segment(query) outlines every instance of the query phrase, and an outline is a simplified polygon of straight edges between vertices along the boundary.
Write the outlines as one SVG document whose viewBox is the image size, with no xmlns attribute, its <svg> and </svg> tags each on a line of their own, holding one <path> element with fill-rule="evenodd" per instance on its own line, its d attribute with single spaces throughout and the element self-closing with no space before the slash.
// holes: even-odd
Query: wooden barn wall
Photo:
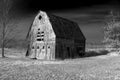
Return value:
<svg viewBox="0 0 120 80">
<path fill-rule="evenodd" d="M 85 40 L 84 40 L 80 42 L 74 42 L 74 40 L 61 39 L 59 38 L 57 39 L 56 40 L 56 48 L 55 52 L 56 50 L 55 57 L 55 58 L 60 59 L 73 58 L 78 57 L 83 55 L 83 53 L 80 53 L 85 51 Z M 81 49 L 79 53 L 77 50 L 77 48 L 83 49 L 82 50 Z"/>
<path fill-rule="evenodd" d="M 77 54 L 81 57 L 85 55 L 85 45 L 86 41 L 84 40 L 78 40 L 74 42 L 74 43 L 76 50 Z"/>
<path fill-rule="evenodd" d="M 54 60 L 55 58 L 55 43 L 53 42 L 47 42 L 47 44 L 45 43 L 39 43 L 35 44 L 35 47 L 39 46 L 38 45 L 42 47 L 44 44 L 45 48 L 45 53 L 47 53 L 48 50 L 47 49 L 48 45 L 50 48 L 50 54 L 48 54 L 44 55 L 47 57 L 44 59 L 49 60 Z M 32 58 L 37 56 L 35 52 L 32 52 L 31 46 L 30 48 L 30 56 L 28 57 Z"/>
<path fill-rule="evenodd" d="M 50 47 L 50 59 L 48 60 L 54 60 L 55 58 L 55 43 L 53 42 L 48 42 L 47 46 L 48 44 Z"/>
<path fill-rule="evenodd" d="M 84 40 L 77 40 L 79 41 L 74 41 L 75 46 L 78 47 L 83 47 L 83 51 L 85 51 L 85 47 L 86 41 Z"/>
<path fill-rule="evenodd" d="M 60 59 L 71 58 L 73 57 L 75 53 L 73 52 L 75 51 L 74 48 L 74 41 L 72 40 L 62 39 L 58 38 L 60 39 L 56 39 L 56 53 L 55 57 L 59 59 L 60 57 Z M 68 51 L 68 49 L 69 49 L 69 50 Z"/>
</svg>

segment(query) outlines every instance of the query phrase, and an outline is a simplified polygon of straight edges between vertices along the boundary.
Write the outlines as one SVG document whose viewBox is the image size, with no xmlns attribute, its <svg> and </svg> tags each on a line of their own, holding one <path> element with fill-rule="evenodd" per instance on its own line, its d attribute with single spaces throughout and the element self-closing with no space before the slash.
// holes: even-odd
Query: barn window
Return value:
<svg viewBox="0 0 120 80">
<path fill-rule="evenodd" d="M 41 41 L 41 39 L 37 39 L 37 41 Z"/>
<path fill-rule="evenodd" d="M 34 46 L 32 46 L 32 49 L 34 49 Z"/>
<path fill-rule="evenodd" d="M 38 37 L 37 41 L 44 41 L 43 37 L 42 39 L 40 38 L 39 38 Z"/>
<path fill-rule="evenodd" d="M 41 37 L 41 35 L 37 35 L 37 37 Z"/>
<path fill-rule="evenodd" d="M 44 50 L 44 45 L 43 48 Z"/>
<path fill-rule="evenodd" d="M 40 33 L 45 33 L 43 31 Z"/>
<path fill-rule="evenodd" d="M 43 35 L 37 35 L 37 37 L 39 37 L 43 38 L 45 36 Z"/>
<path fill-rule="evenodd" d="M 50 46 L 47 47 L 50 48 Z"/>
<path fill-rule="evenodd" d="M 37 32 L 37 34 L 45 35 L 44 34 L 44 32 Z"/>
<path fill-rule="evenodd" d="M 37 49 L 39 49 L 39 46 L 37 46 Z"/>
<path fill-rule="evenodd" d="M 36 33 L 39 34 L 40 34 L 40 32 Z"/>
<path fill-rule="evenodd" d="M 42 34 L 41 36 L 43 37 L 45 35 Z"/>
<path fill-rule="evenodd" d="M 40 28 L 37 29 L 40 30 Z"/>
<path fill-rule="evenodd" d="M 68 57 L 69 59 L 71 57 L 70 52 L 70 47 L 67 47 L 67 51 L 68 55 L 67 53 Z"/>
<path fill-rule="evenodd" d="M 42 18 L 41 14 L 39 17 L 39 20 L 43 19 Z"/>
<path fill-rule="evenodd" d="M 41 40 L 42 41 L 44 41 L 43 37 Z"/>
</svg>

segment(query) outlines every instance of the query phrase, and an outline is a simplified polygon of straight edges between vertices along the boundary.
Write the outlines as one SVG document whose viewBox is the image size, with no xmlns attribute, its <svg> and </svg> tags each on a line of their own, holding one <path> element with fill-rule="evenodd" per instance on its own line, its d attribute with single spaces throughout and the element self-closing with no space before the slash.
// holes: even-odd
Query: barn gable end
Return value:
<svg viewBox="0 0 120 80">
<path fill-rule="evenodd" d="M 29 31 L 29 36 L 28 36 L 30 41 L 29 46 L 29 51 L 27 51 L 29 55 L 27 55 L 31 58 L 44 59 L 53 59 L 54 57 L 54 55 L 51 55 L 55 53 L 55 48 L 54 50 L 55 44 L 55 36 L 56 38 L 54 31 L 53 31 L 51 23 L 49 22 L 49 18 L 47 16 L 45 12 L 40 12 L 35 18 L 32 25 L 31 26 L 30 33 Z"/>
</svg>

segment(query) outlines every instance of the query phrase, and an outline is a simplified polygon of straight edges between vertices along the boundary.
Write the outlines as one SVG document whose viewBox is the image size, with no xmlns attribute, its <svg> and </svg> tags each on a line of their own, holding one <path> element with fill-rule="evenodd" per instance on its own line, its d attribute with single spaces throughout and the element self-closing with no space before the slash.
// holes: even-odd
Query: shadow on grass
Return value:
<svg viewBox="0 0 120 80">
<path fill-rule="evenodd" d="M 65 60 L 69 60 L 82 58 L 93 57 L 93 56 L 96 57 L 94 56 L 106 55 L 110 52 L 106 50 L 102 50 L 100 51 L 90 51 L 84 52 L 72 57 L 60 58 L 56 58 L 55 61 L 59 61 L 63 60 L 61 61 Z"/>
<path fill-rule="evenodd" d="M 102 55 L 106 55 L 110 52 L 106 50 L 103 50 L 98 52 L 96 51 L 90 51 L 84 53 L 86 54 L 82 57 L 89 57 Z"/>
</svg>

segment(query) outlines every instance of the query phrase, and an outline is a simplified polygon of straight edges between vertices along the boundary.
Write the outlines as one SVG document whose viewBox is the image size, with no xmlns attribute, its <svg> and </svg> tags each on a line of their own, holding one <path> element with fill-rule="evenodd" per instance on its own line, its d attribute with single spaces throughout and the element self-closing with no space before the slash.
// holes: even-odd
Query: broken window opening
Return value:
<svg viewBox="0 0 120 80">
<path fill-rule="evenodd" d="M 44 41 L 43 37 L 41 40 Z"/>
<path fill-rule="evenodd" d="M 39 17 L 39 20 L 43 19 L 42 18 L 41 14 Z"/>
<path fill-rule="evenodd" d="M 44 35 L 37 35 L 37 37 L 42 37 L 43 39 Z"/>
<path fill-rule="evenodd" d="M 38 32 L 40 29 L 41 28 L 38 28 Z"/>
<path fill-rule="evenodd" d="M 40 34 L 40 32 L 36 33 L 39 34 Z"/>
<path fill-rule="evenodd" d="M 43 37 L 42 39 L 40 38 L 36 40 L 39 41 L 44 41 Z"/>
<path fill-rule="evenodd" d="M 50 48 L 50 46 L 47 47 Z"/>
<path fill-rule="evenodd" d="M 41 37 L 41 35 L 37 35 L 37 37 Z"/>
<path fill-rule="evenodd" d="M 37 39 L 37 41 L 41 41 L 41 39 Z"/>
<path fill-rule="evenodd" d="M 44 34 L 44 32 L 39 32 L 38 30 L 37 34 L 45 35 Z"/>
<path fill-rule="evenodd" d="M 32 46 L 32 49 L 34 49 L 34 46 Z"/>
<path fill-rule="evenodd" d="M 40 35 L 43 37 L 45 35 Z"/>
</svg>

